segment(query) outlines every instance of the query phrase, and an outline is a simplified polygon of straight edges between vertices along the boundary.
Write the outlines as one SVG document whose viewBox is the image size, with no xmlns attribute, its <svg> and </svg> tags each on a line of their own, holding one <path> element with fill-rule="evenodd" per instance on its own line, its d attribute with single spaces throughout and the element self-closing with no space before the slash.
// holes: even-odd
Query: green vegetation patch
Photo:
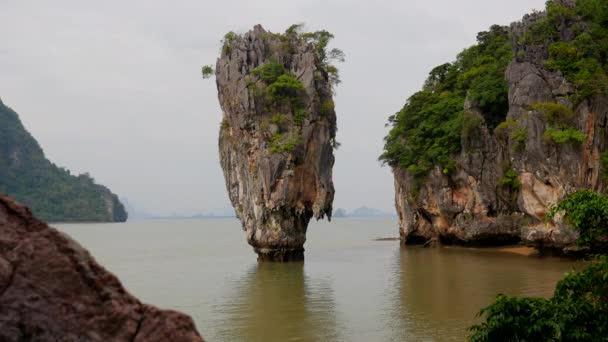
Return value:
<svg viewBox="0 0 608 342">
<path fill-rule="evenodd" d="M 585 134 L 580 131 L 573 128 L 567 128 L 561 129 L 553 127 L 549 127 L 543 135 L 543 139 L 548 142 L 558 145 L 569 144 L 577 145 L 583 143 L 585 139 Z"/>
<path fill-rule="evenodd" d="M 576 88 L 577 93 L 573 101 L 577 103 L 595 94 L 606 94 L 608 90 L 607 62 L 608 48 L 608 7 L 605 0 L 577 0 L 574 9 L 555 1 L 547 2 L 546 16 L 540 20 L 531 28 L 526 36 L 525 42 L 541 44 L 549 41 L 549 57 L 544 64 L 549 70 L 560 70 Z M 574 39 L 567 41 L 561 41 L 559 35 L 559 27 L 570 26 L 575 34 Z"/>
<path fill-rule="evenodd" d="M 380 156 L 380 160 L 390 165 L 403 167 L 416 177 L 425 176 L 435 165 L 448 172 L 455 168 L 453 156 L 461 150 L 461 136 L 465 128 L 464 109 L 465 98 L 469 100 L 474 107 L 479 109 L 487 125 L 492 129 L 505 119 L 508 109 L 508 86 L 504 77 L 505 70 L 512 57 L 510 41 L 507 28 L 495 25 L 489 31 L 478 33 L 478 43 L 460 53 L 455 62 L 441 65 L 431 71 L 423 89 L 410 97 L 402 110 L 389 118 L 389 124 L 393 127 L 385 138 L 384 153 Z"/>
<path fill-rule="evenodd" d="M 117 197 L 109 192 L 105 187 L 97 184 L 87 173 L 76 176 L 49 161 L 36 141 L 23 126 L 17 114 L 0 101 L 0 166 L 0 192 L 8 195 L 31 208 L 34 215 L 43 220 L 53 222 L 76 222 L 88 221 L 92 222 L 123 221 L 127 219 L 127 214 Z M 107 200 L 115 207 L 113 213 L 109 213 Z"/>
</svg>

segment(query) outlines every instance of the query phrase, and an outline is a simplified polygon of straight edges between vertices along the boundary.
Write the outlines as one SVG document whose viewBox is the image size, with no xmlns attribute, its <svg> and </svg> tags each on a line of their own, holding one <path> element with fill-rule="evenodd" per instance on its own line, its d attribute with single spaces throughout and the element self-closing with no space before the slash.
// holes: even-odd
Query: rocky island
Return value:
<svg viewBox="0 0 608 342">
<path fill-rule="evenodd" d="M 66 169 L 58 166 L 47 159 L 42 149 L 36 140 L 24 127 L 17 113 L 0 101 L 0 193 L 6 194 L 31 208 L 34 214 L 46 221 L 57 222 L 125 222 L 128 215 L 123 205 L 115 194 L 106 187 L 95 183 L 92 177 L 87 174 L 73 175 Z"/>
<path fill-rule="evenodd" d="M 219 100 L 223 113 L 219 139 L 220 160 L 230 200 L 243 226 L 247 240 L 262 260 L 288 261 L 302 259 L 307 227 L 311 218 L 321 219 L 326 216 L 331 219 L 334 188 L 332 180 L 333 150 L 336 145 L 336 116 L 331 90 L 339 81 L 337 68 L 330 62 L 343 59 L 342 51 L 336 49 L 328 50 L 327 45 L 333 36 L 326 31 L 301 33 L 301 25 L 294 25 L 282 34 L 269 33 L 259 25 L 243 35 L 229 33 L 224 37 L 221 55 L 216 64 L 215 73 Z"/>
<path fill-rule="evenodd" d="M 566 252 L 574 246 L 575 234 L 560 217 L 549 221 L 546 216 L 549 208 L 568 194 L 580 189 L 590 189 L 600 192 L 605 191 L 608 178 L 607 125 L 608 105 L 608 80 L 606 76 L 606 24 L 598 13 L 605 11 L 592 1 L 555 0 L 548 2 L 546 11 L 533 13 L 508 27 L 494 26 L 477 36 L 478 43 L 459 54 L 455 62 L 442 65 L 432 70 L 422 90 L 410 97 L 401 111 L 388 119 L 392 128 L 386 139 L 385 150 L 380 159 L 392 166 L 395 180 L 395 200 L 400 222 L 400 233 L 403 243 L 426 243 L 432 241 L 470 245 L 492 245 L 522 242 L 540 248 Z"/>
</svg>

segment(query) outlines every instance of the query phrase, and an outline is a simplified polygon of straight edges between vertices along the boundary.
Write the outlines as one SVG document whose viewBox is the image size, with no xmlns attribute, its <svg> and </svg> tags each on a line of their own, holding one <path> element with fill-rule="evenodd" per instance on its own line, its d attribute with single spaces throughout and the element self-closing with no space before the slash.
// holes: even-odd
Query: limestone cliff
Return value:
<svg viewBox="0 0 608 342">
<path fill-rule="evenodd" d="M 202 341 L 191 318 L 175 311 L 162 310 L 143 303 L 127 292 L 118 279 L 95 261 L 88 251 L 66 235 L 50 227 L 30 214 L 29 209 L 0 194 L 0 341 L 168 341 L 193 342 Z"/>
<path fill-rule="evenodd" d="M 226 34 L 221 55 L 216 64 L 216 78 L 219 100 L 223 113 L 219 142 L 220 159 L 230 199 L 246 233 L 247 240 L 262 259 L 279 260 L 302 259 L 307 226 L 311 218 L 331 218 L 334 190 L 332 175 L 336 129 L 336 118 L 332 96 L 332 81 L 337 80 L 336 68 L 328 63 L 330 55 L 324 49 L 331 35 L 324 31 L 307 34 L 300 34 L 296 25 L 283 34 L 275 34 L 265 31 L 260 25 L 240 36 L 233 33 Z"/>
<path fill-rule="evenodd" d="M 547 221 L 545 216 L 549 207 L 567 194 L 582 188 L 604 191 L 607 183 L 601 177 L 601 154 L 606 150 L 607 132 L 608 99 L 604 90 L 583 91 L 589 82 L 569 75 L 580 70 L 566 71 L 563 51 L 578 46 L 578 41 L 592 26 L 572 0 L 548 2 L 548 11 L 525 16 L 522 21 L 512 24 L 509 30 L 512 52 L 504 77 L 507 83 L 508 107 L 503 123 L 492 126 L 487 111 L 471 97 L 472 88 L 467 89 L 462 117 L 465 122 L 460 139 L 460 152 L 453 155 L 454 169 L 447 169 L 435 164 L 427 174 L 418 177 L 396 160 L 391 161 L 395 178 L 396 206 L 400 221 L 400 236 L 405 243 L 425 242 L 434 238 L 446 243 L 478 244 L 482 245 L 511 243 L 521 241 L 537 247 L 567 250 L 573 245 L 576 236 L 561 219 Z M 605 76 L 605 71 L 598 71 L 598 80 Z M 406 146 L 408 137 L 402 137 Z M 595 57 L 587 57 L 592 62 Z"/>
</svg>

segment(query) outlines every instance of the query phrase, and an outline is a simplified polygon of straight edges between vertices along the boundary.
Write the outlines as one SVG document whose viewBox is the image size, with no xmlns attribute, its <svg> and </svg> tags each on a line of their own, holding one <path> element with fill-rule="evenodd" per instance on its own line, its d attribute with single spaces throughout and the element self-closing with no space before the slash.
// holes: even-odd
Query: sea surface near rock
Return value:
<svg viewBox="0 0 608 342">
<path fill-rule="evenodd" d="M 202 341 L 191 318 L 178 312 L 159 309 L 141 302 L 126 291 L 116 277 L 100 266 L 86 250 L 71 238 L 32 216 L 29 209 L 0 194 L 0 341 L 198 341 Z"/>
<path fill-rule="evenodd" d="M 220 159 L 230 200 L 243 226 L 248 242 L 262 259 L 282 261 L 302 259 L 307 227 L 311 218 L 331 218 L 334 189 L 332 178 L 332 169 L 334 162 L 333 147 L 336 131 L 336 121 L 331 86 L 327 73 L 320 62 L 314 45 L 301 38 L 297 33 L 280 35 L 267 32 L 259 24 L 253 30 L 225 41 L 225 45 L 216 66 L 216 78 L 219 100 L 223 113 L 219 142 Z M 267 91 L 271 86 L 253 73 L 254 69 L 272 62 L 296 80 L 302 87 L 288 104 L 278 104 L 268 100 Z"/>
</svg>

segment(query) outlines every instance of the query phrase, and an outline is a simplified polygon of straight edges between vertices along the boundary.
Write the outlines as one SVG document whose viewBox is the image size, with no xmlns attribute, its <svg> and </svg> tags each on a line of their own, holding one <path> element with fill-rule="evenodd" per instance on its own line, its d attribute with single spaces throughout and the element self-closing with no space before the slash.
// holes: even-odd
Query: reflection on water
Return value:
<svg viewBox="0 0 608 342">
<path fill-rule="evenodd" d="M 462 341 L 467 337 L 466 328 L 472 324 L 479 309 L 489 304 L 498 292 L 512 295 L 549 296 L 557 281 L 577 263 L 562 260 L 531 258 L 492 251 L 451 248 L 426 249 L 400 247 L 396 241 L 378 242 L 374 238 L 395 235 L 397 228 L 393 220 L 337 219 L 331 223 L 314 221 L 309 228 L 305 263 L 256 263 L 256 256 L 243 238 L 239 222 L 234 220 L 144 221 L 103 225 L 79 224 L 58 226 L 91 250 L 99 261 L 118 275 L 125 286 L 143 301 L 182 311 L 192 316 L 207 341 Z"/>
<path fill-rule="evenodd" d="M 426 249 L 412 247 L 399 249 L 395 257 L 398 276 L 398 291 L 393 310 L 398 314 L 401 327 L 396 333 L 399 340 L 419 340 L 464 341 L 468 335 L 467 328 L 476 322 L 476 315 L 480 309 L 490 304 L 498 293 L 529 296 L 548 297 L 552 294 L 555 282 L 562 277 L 565 271 L 574 266 L 572 262 L 556 259 L 531 258 L 486 250 L 470 250 L 458 248 Z"/>
<path fill-rule="evenodd" d="M 252 267 L 236 285 L 234 289 L 235 293 L 212 310 L 220 319 L 216 322 L 220 328 L 217 336 L 224 341 L 305 341 L 336 340 L 336 324 L 332 289 L 327 282 L 320 281 L 314 282 L 306 277 L 303 262 L 287 263 L 276 263 L 262 262 Z"/>
</svg>

